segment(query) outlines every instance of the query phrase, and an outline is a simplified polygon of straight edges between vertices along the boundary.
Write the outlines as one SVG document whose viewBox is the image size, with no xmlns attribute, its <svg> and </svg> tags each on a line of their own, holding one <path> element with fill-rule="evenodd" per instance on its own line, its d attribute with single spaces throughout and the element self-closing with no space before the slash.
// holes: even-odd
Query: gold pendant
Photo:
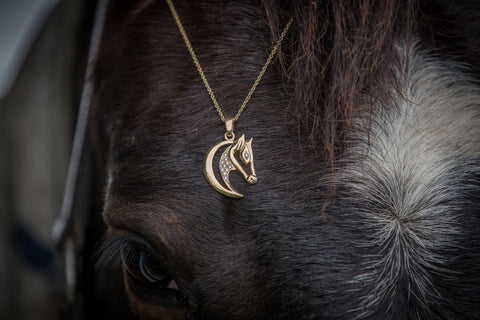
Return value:
<svg viewBox="0 0 480 320">
<path fill-rule="evenodd" d="M 227 131 L 225 134 L 225 140 L 213 146 L 205 156 L 203 166 L 203 171 L 206 179 L 213 188 L 219 192 L 229 197 L 236 198 L 241 198 L 244 196 L 234 189 L 229 180 L 229 176 L 232 171 L 239 171 L 249 184 L 255 184 L 257 181 L 257 177 L 254 168 L 252 146 L 252 138 L 246 142 L 244 134 L 235 141 L 235 137 L 233 133 L 233 120 L 227 120 L 226 123 Z M 218 165 L 222 183 L 218 181 L 214 173 L 213 166 L 213 162 L 215 155 L 222 147 L 226 147 L 221 156 Z M 246 172 L 236 157 L 236 153 L 243 164 L 250 167 L 250 175 Z"/>
</svg>

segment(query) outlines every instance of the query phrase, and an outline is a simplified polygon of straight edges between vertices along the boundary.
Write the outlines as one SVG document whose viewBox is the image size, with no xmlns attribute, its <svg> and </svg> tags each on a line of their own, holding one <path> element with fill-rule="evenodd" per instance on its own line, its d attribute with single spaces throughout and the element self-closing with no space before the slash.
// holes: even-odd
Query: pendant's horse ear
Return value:
<svg viewBox="0 0 480 320">
<path fill-rule="evenodd" d="M 245 146 L 245 137 L 243 134 L 237 141 L 234 147 L 236 151 L 237 150 L 243 150 Z"/>
</svg>

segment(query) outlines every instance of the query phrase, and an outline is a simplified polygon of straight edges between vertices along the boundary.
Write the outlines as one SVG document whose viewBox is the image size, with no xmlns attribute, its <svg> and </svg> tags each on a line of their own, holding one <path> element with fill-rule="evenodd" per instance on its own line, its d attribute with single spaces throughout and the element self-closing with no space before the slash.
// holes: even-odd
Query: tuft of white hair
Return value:
<svg viewBox="0 0 480 320">
<path fill-rule="evenodd" d="M 402 65 L 406 71 L 402 76 L 401 85 L 403 92 L 394 94 L 391 107 L 377 115 L 368 129 L 358 132 L 354 139 L 357 143 L 351 149 L 346 159 L 346 166 L 339 176 L 340 183 L 348 186 L 348 197 L 361 204 L 354 210 L 364 225 L 371 227 L 372 233 L 358 244 L 369 253 L 363 260 L 359 273 L 351 283 L 362 284 L 361 305 L 358 310 L 350 310 L 361 318 L 368 318 L 375 309 L 382 305 L 388 311 L 392 306 L 393 297 L 398 293 L 400 282 L 409 284 L 402 290 L 408 294 L 404 297 L 426 313 L 442 298 L 432 278 L 433 274 L 443 277 L 455 277 L 455 270 L 450 270 L 446 267 L 448 257 L 441 253 L 456 249 L 456 239 L 460 232 L 458 218 L 462 213 L 462 205 L 457 201 L 468 188 L 473 188 L 473 176 L 480 174 L 480 88 L 464 71 L 463 67 L 453 62 L 434 57 L 431 53 L 418 49 L 414 44 L 408 50 L 406 46 L 398 46 L 398 51 L 403 60 Z"/>
</svg>

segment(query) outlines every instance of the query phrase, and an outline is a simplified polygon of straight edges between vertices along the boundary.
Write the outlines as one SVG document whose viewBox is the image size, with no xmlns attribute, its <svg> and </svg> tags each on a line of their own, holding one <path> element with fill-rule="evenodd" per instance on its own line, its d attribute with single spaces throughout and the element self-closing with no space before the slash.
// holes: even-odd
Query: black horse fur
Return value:
<svg viewBox="0 0 480 320">
<path fill-rule="evenodd" d="M 110 287 L 117 286 L 128 294 L 129 304 L 111 303 L 116 309 L 109 317 L 159 319 L 480 319 L 480 3 L 475 1 L 416 0 L 235 1 L 173 1 L 224 115 L 234 117 L 288 19 L 295 19 L 278 53 L 235 126 L 235 133 L 252 137 L 258 183 L 250 186 L 233 174 L 233 184 L 246 196 L 241 199 L 226 198 L 209 186 L 202 173 L 202 159 L 211 146 L 223 140 L 225 128 L 216 112 L 165 1 L 110 1 L 101 50 L 96 62 L 95 97 L 90 116 L 90 132 L 97 156 L 97 165 L 105 174 L 101 204 L 107 229 L 99 263 L 101 276 L 95 276 L 95 296 L 104 300 L 119 297 Z M 144 268 L 164 274 L 162 281 L 148 281 Z"/>
</svg>

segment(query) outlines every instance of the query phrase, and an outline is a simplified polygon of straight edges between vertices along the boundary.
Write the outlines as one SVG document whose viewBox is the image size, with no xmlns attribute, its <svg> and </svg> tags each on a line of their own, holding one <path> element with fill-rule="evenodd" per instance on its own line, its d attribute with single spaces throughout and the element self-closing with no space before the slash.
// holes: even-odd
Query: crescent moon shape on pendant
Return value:
<svg viewBox="0 0 480 320">
<path fill-rule="evenodd" d="M 223 141 L 212 147 L 206 155 L 204 159 L 203 171 L 206 179 L 213 188 L 219 192 L 229 197 L 236 198 L 241 198 L 244 196 L 235 190 L 226 188 L 221 184 L 218 181 L 214 174 L 213 167 L 213 162 L 215 155 L 220 148 L 230 145 L 234 143 L 233 141 Z"/>
</svg>

